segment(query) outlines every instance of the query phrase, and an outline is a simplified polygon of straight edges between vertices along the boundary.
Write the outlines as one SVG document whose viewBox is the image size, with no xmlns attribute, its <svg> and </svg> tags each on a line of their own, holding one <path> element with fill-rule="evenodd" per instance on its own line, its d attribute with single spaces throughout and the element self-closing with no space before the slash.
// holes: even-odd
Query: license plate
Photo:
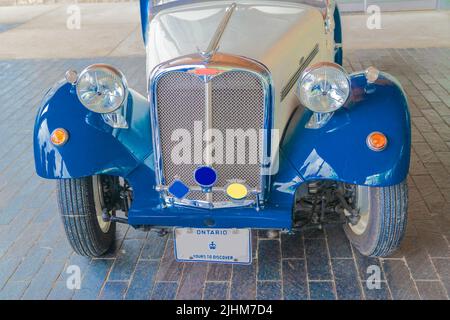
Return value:
<svg viewBox="0 0 450 320">
<path fill-rule="evenodd" d="M 207 262 L 245 264 L 250 264 L 252 259 L 251 250 L 251 238 L 249 229 L 217 229 L 195 228 L 175 228 L 174 233 L 175 257 L 177 261 L 188 262 L 202 261 Z"/>
</svg>

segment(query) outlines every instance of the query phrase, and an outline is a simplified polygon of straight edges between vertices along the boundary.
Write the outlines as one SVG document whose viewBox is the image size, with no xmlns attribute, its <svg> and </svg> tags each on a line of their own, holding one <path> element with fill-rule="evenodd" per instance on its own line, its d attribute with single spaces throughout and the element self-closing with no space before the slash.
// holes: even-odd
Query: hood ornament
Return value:
<svg viewBox="0 0 450 320">
<path fill-rule="evenodd" d="M 233 13 L 237 7 L 236 3 L 232 3 L 226 10 L 226 12 L 214 34 L 206 50 L 202 51 L 197 48 L 197 49 L 205 62 L 209 62 L 216 53 L 218 51 L 219 47 L 220 40 L 226 28 Z"/>
</svg>

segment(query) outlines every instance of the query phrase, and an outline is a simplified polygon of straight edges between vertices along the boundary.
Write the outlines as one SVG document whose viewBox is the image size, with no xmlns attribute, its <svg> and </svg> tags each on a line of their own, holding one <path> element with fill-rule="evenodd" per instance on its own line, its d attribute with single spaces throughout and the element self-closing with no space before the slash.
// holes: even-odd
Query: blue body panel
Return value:
<svg viewBox="0 0 450 320">
<path fill-rule="evenodd" d="M 214 210 L 188 207 L 164 207 L 159 194 L 155 189 L 154 157 L 152 147 L 152 134 L 148 100 L 131 89 L 126 105 L 126 119 L 129 125 L 129 129 L 113 129 L 104 122 L 101 115 L 87 110 L 79 101 L 72 85 L 62 82 L 48 92 L 39 109 L 34 130 L 34 147 L 36 171 L 42 177 L 50 179 L 77 178 L 100 174 L 117 175 L 125 178 L 133 188 L 133 200 L 128 216 L 128 223 L 134 226 L 142 225 L 192 227 L 292 229 L 292 211 L 296 190 L 303 182 L 319 179 L 327 179 L 373 186 L 384 186 L 396 184 L 404 180 L 408 172 L 410 151 L 410 120 L 406 99 L 399 85 L 387 76 L 382 76 L 370 93 L 365 93 L 366 79 L 362 74 L 352 76 L 352 95 L 345 107 L 337 111 L 328 123 L 322 129 L 305 129 L 312 112 L 299 109 L 292 117 L 283 139 L 279 159 L 279 171 L 271 179 L 270 191 L 264 206 L 259 210 L 253 207 Z M 389 140 L 388 148 L 381 152 L 371 151 L 366 144 L 366 136 L 373 131 L 380 131 L 386 134 Z M 66 129 L 70 136 L 68 142 L 60 147 L 53 146 L 49 139 L 51 131 L 60 127 Z"/>
<path fill-rule="evenodd" d="M 216 209 L 211 210 L 202 208 L 182 207 L 165 207 L 163 206 L 158 193 L 154 190 L 154 171 L 143 164 L 129 174 L 126 178 L 133 188 L 133 199 L 132 206 L 129 212 L 129 223 L 136 226 L 141 225 L 168 226 L 190 227 L 245 228 L 251 228 L 266 229 L 270 228 L 281 229 L 291 229 L 292 225 L 292 214 L 293 198 L 295 190 L 286 190 L 282 188 L 272 190 L 271 194 L 273 198 L 268 200 L 265 206 L 258 211 L 253 207 L 238 208 Z M 274 185 L 285 185 L 287 180 L 281 172 L 288 174 L 295 172 L 295 168 L 291 167 L 289 162 L 281 158 L 282 166 L 288 166 L 289 168 L 284 167 L 277 176 L 272 179 L 275 181 Z"/>
<path fill-rule="evenodd" d="M 364 74 L 356 74 L 351 77 L 352 94 L 345 106 L 337 111 L 326 125 L 319 129 L 309 129 L 304 127 L 313 113 L 308 110 L 295 112 L 285 133 L 282 148 L 284 154 L 292 163 L 303 181 L 326 179 L 362 185 L 375 186 L 388 186 L 397 184 L 405 180 L 409 169 L 410 157 L 411 136 L 410 119 L 407 100 L 403 91 L 398 83 L 387 74 L 382 74 L 376 84 L 371 86 L 369 93 L 365 93 L 366 81 Z M 375 131 L 382 132 L 387 136 L 388 142 L 386 149 L 380 152 L 375 152 L 368 148 L 366 141 L 368 135 Z"/>
<path fill-rule="evenodd" d="M 149 157 L 152 152 L 149 113 L 147 100 L 136 92 L 130 90 L 127 103 L 127 122 L 133 124 L 129 129 L 125 130 L 114 129 L 105 123 L 101 115 L 87 110 L 79 101 L 72 85 L 65 83 L 60 83 L 50 90 L 44 99 L 38 111 L 34 131 L 34 145 L 35 165 L 37 174 L 48 179 L 82 177 L 98 174 L 126 175 L 138 166 L 140 162 Z M 69 133 L 69 141 L 61 147 L 55 147 L 50 141 L 50 134 L 55 128 L 65 128 Z"/>
<path fill-rule="evenodd" d="M 145 45 L 147 41 L 146 36 L 147 38 L 147 30 L 149 23 L 149 17 L 150 11 L 149 13 L 150 7 L 150 1 L 148 0 L 140 0 L 140 10 L 141 22 L 141 26 L 144 43 Z"/>
</svg>

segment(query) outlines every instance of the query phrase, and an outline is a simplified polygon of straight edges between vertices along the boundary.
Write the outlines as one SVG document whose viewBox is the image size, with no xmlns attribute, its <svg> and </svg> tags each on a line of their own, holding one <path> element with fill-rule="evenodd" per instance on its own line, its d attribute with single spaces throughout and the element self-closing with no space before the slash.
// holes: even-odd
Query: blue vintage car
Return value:
<svg viewBox="0 0 450 320">
<path fill-rule="evenodd" d="M 163 236 L 173 228 L 176 258 L 181 261 L 205 261 L 229 263 L 251 263 L 251 228 L 285 232 L 301 232 L 306 228 L 321 228 L 330 223 L 341 223 L 351 243 L 365 256 L 387 256 L 397 248 L 405 232 L 407 217 L 407 177 L 410 159 L 411 129 L 407 100 L 400 84 L 390 75 L 373 67 L 349 75 L 342 67 L 342 42 L 340 14 L 334 1 L 264 0 L 208 1 L 158 1 L 140 0 L 142 27 L 147 57 L 148 94 L 144 96 L 128 87 L 125 75 L 113 66 L 97 63 L 79 71 L 71 70 L 46 95 L 38 111 L 34 131 L 34 152 L 37 175 L 57 181 L 58 203 L 68 240 L 78 254 L 96 257 L 106 253 L 114 241 L 116 223 L 124 223 L 145 231 L 154 230 Z"/>
</svg>

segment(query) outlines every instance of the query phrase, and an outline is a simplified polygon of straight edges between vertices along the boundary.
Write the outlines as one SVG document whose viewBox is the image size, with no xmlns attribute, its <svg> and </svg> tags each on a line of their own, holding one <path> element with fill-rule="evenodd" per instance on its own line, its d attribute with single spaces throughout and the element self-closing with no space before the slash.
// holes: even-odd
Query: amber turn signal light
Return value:
<svg viewBox="0 0 450 320">
<path fill-rule="evenodd" d="M 51 134 L 51 141 L 54 145 L 58 146 L 62 146 L 63 145 L 67 142 L 69 138 L 69 134 L 68 133 L 65 129 L 61 128 L 56 128 Z"/>
<path fill-rule="evenodd" d="M 367 140 L 367 144 L 370 149 L 374 151 L 381 151 L 385 149 L 387 145 L 387 138 L 383 133 L 379 132 L 373 132 L 368 135 Z"/>
</svg>

